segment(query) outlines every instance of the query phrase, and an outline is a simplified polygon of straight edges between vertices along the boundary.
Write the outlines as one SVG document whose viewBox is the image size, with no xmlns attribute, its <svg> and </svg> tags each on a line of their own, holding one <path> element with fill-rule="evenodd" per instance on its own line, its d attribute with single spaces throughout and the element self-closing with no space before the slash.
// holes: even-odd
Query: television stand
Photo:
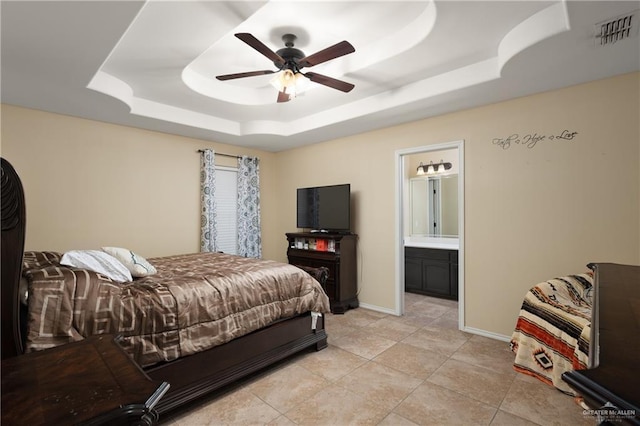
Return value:
<svg viewBox="0 0 640 426">
<path fill-rule="evenodd" d="M 356 234 L 352 234 L 350 231 L 342 230 L 344 231 L 328 230 L 323 229 L 315 230 L 317 229 L 313 229 L 309 231 L 309 233 L 316 234 L 322 234 L 343 235 L 354 235 Z"/>
<path fill-rule="evenodd" d="M 289 264 L 314 267 L 326 267 L 329 271 L 329 276 L 325 285 L 325 291 L 329 297 L 332 313 L 341 314 L 351 308 L 357 308 L 359 304 L 357 297 L 357 264 L 356 249 L 357 235 L 328 232 L 303 232 L 299 233 L 286 233 L 288 244 L 287 255 Z"/>
</svg>

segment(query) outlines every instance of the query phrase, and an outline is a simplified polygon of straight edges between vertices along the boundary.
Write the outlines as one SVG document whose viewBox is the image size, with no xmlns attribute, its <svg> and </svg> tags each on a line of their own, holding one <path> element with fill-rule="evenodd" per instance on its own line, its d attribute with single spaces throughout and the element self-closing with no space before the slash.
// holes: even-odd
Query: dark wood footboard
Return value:
<svg viewBox="0 0 640 426">
<path fill-rule="evenodd" d="M 263 368 L 308 348 L 319 350 L 327 347 L 327 335 L 324 328 L 324 317 L 317 317 L 316 330 L 312 330 L 312 314 L 308 313 L 291 319 L 281 321 L 217 347 L 167 363 L 147 368 L 146 372 L 152 379 L 169 382 L 172 386 L 156 407 L 156 411 L 162 415 L 249 375 Z"/>
</svg>

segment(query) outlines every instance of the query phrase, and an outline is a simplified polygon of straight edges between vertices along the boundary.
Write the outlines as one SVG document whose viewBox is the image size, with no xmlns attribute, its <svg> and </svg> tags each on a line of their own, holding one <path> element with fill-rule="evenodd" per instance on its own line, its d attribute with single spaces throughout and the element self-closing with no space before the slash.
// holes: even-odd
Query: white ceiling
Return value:
<svg viewBox="0 0 640 426">
<path fill-rule="evenodd" d="M 603 47 L 598 44 L 595 24 L 640 9 L 640 1 L 347 1 L 337 2 L 321 1 L 1 1 L 1 98 L 4 103 L 275 152 L 282 150 L 476 106 L 640 70 L 640 43 L 636 25 L 631 38 Z M 275 68 L 271 61 L 235 37 L 236 32 L 249 32 L 274 51 L 283 47 L 282 34 L 297 34 L 296 46 L 308 55 L 346 39 L 356 48 L 354 53 L 317 65 L 309 70 L 355 84 L 349 94 L 314 83 L 301 95 L 287 103 L 276 103 L 277 91 L 269 83 L 270 75 L 226 81 L 215 80 L 216 75 Z"/>
</svg>

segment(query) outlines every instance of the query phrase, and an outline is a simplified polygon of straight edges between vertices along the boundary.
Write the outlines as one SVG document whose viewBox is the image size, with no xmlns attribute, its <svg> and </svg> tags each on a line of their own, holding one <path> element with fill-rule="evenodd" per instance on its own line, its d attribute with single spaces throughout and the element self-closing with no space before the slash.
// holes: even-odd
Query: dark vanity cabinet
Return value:
<svg viewBox="0 0 640 426">
<path fill-rule="evenodd" d="M 411 247 L 405 247 L 405 291 L 415 293 L 444 298 L 458 300 L 458 250 L 452 250 Z"/>
</svg>

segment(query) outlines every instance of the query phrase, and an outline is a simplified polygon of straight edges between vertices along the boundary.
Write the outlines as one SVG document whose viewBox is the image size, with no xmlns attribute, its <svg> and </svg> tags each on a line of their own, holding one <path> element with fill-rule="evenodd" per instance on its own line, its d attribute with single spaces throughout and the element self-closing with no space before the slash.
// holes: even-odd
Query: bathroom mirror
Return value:
<svg viewBox="0 0 640 426">
<path fill-rule="evenodd" d="M 458 174 L 450 175 L 417 177 L 410 180 L 411 232 L 412 236 L 445 237 L 458 238 Z"/>
</svg>

